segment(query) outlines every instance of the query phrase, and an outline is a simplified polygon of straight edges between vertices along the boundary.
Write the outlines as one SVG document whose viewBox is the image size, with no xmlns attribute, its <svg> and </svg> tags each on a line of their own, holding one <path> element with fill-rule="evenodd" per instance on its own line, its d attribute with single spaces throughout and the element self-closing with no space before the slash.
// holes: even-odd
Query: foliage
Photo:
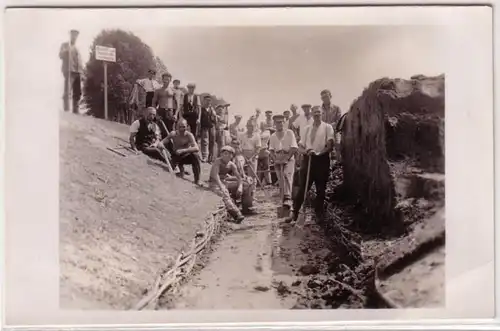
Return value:
<svg viewBox="0 0 500 331">
<path fill-rule="evenodd" d="M 148 69 L 155 66 L 155 60 L 151 48 L 147 45 L 139 38 L 132 33 L 121 30 L 103 30 L 94 40 L 91 50 L 91 56 L 85 67 L 86 76 L 84 86 L 84 100 L 87 105 L 89 115 L 104 119 L 104 75 L 103 62 L 95 59 L 95 46 L 98 45 L 116 48 L 116 63 L 108 63 L 108 104 L 109 118 L 114 118 L 118 111 L 126 106 L 127 100 L 132 90 L 134 82 L 139 78 L 146 77 Z"/>
</svg>

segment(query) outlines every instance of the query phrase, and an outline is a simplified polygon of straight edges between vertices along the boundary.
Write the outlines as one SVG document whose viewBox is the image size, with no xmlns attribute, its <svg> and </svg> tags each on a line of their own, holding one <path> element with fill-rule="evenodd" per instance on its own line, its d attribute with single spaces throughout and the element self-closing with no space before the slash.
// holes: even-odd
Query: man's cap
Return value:
<svg viewBox="0 0 500 331">
<path fill-rule="evenodd" d="M 265 114 L 272 114 L 272 111 L 271 110 L 267 110 L 266 112 L 265 110 Z"/>
<path fill-rule="evenodd" d="M 326 89 L 325 89 L 321 91 L 320 94 L 321 96 L 326 94 L 331 95 L 331 94 L 330 90 Z"/>
<path fill-rule="evenodd" d="M 217 109 L 223 108 L 225 107 L 221 104 L 219 104 L 214 107 Z"/>
<path fill-rule="evenodd" d="M 234 148 L 228 145 L 227 145 L 223 147 L 222 146 L 221 152 L 225 152 L 223 151 L 229 152 L 233 154 L 235 153 L 235 152 Z"/>
<path fill-rule="evenodd" d="M 233 116 L 236 118 L 237 120 L 237 118 L 241 119 L 243 117 L 241 115 L 237 114 Z"/>
<path fill-rule="evenodd" d="M 188 83 L 187 86 L 189 88 L 195 88 L 196 86 L 196 84 L 192 83 Z"/>
<path fill-rule="evenodd" d="M 204 94 L 203 97 L 204 98 L 212 98 L 212 96 L 211 95 L 207 93 L 208 94 Z"/>
<path fill-rule="evenodd" d="M 173 83 L 179 82 L 180 84 L 180 80 L 179 79 L 175 79 L 174 78 Z"/>
<path fill-rule="evenodd" d="M 79 34 L 79 31 L 75 29 L 71 29 L 70 32 L 70 33 L 75 34 Z"/>
<path fill-rule="evenodd" d="M 173 76 L 168 72 L 166 72 L 162 74 L 162 77 L 166 76 L 171 78 Z M 150 72 L 157 73 L 153 70 L 152 72 L 152 70 L 148 71 Z"/>
<path fill-rule="evenodd" d="M 154 68 L 150 68 L 149 70 L 148 68 L 148 73 L 156 73 L 156 69 Z M 165 72 L 164 76 L 166 74 Z"/>
<path fill-rule="evenodd" d="M 285 117 L 285 116 L 281 114 L 277 114 L 273 116 L 272 119 L 275 120 L 284 119 Z"/>
<path fill-rule="evenodd" d="M 316 105 L 312 107 L 312 111 L 321 111 L 321 107 L 317 105 Z"/>
<path fill-rule="evenodd" d="M 285 110 L 283 113 L 283 114 L 290 113 L 290 110 Z"/>
<path fill-rule="evenodd" d="M 147 107 L 146 110 L 147 113 L 152 113 L 156 114 L 157 112 L 156 108 L 152 107 Z"/>
<path fill-rule="evenodd" d="M 302 106 L 300 107 L 305 108 L 311 108 L 311 104 L 302 104 Z"/>
</svg>

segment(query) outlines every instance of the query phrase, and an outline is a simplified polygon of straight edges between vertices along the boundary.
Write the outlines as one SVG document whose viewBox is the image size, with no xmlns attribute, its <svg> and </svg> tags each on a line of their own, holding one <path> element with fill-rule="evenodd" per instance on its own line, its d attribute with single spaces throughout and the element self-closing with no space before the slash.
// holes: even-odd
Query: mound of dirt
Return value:
<svg viewBox="0 0 500 331">
<path fill-rule="evenodd" d="M 213 193 L 196 187 L 188 181 L 175 178 L 156 162 L 151 161 L 144 155 L 123 157 L 110 151 L 105 147 L 115 148 L 124 141 L 114 138 L 128 139 L 128 126 L 84 116 L 63 113 L 60 120 L 60 308 L 85 309 L 128 309 L 139 301 L 148 287 L 152 285 L 156 277 L 183 249 L 187 249 L 191 241 L 202 227 L 208 214 L 219 206 L 221 200 Z"/>
<path fill-rule="evenodd" d="M 445 102 L 444 86 L 445 82 L 444 75 L 429 77 L 420 75 L 414 76 L 409 80 L 397 79 L 383 81 L 378 94 L 378 100 L 384 112 L 386 121 L 386 142 L 388 158 L 393 161 L 409 158 L 415 160 L 415 164 L 426 171 L 444 173 L 444 134 Z"/>
</svg>

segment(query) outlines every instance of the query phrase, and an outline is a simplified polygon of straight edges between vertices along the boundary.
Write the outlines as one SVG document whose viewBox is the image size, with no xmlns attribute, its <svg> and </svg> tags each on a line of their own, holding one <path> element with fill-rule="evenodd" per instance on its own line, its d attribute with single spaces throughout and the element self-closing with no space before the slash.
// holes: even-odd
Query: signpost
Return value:
<svg viewBox="0 0 500 331">
<path fill-rule="evenodd" d="M 108 120 L 108 95 L 107 88 L 108 90 L 107 83 L 107 62 L 116 62 L 116 49 L 114 48 L 96 45 L 95 54 L 97 60 L 103 61 L 104 71 L 104 101 L 105 119 Z"/>
</svg>

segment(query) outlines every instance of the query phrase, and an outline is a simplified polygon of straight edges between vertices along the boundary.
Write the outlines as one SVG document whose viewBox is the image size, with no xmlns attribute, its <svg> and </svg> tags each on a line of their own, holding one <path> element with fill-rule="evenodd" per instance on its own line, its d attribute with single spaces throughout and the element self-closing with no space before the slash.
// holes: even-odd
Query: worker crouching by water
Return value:
<svg viewBox="0 0 500 331">
<path fill-rule="evenodd" d="M 313 183 L 315 183 L 316 189 L 315 213 L 317 221 L 323 221 L 324 213 L 324 206 L 326 187 L 328 181 L 330 169 L 330 155 L 334 146 L 334 129 L 330 124 L 326 123 L 321 120 L 321 107 L 313 107 L 313 121 L 311 125 L 306 126 L 301 134 L 301 139 L 299 143 L 299 152 L 303 154 L 299 175 L 299 189 L 293 203 L 293 215 L 287 220 L 294 223 L 298 217 L 300 209 L 304 201 L 305 192 L 309 190 Z"/>
<path fill-rule="evenodd" d="M 293 131 L 287 127 L 285 127 L 285 115 L 275 115 L 273 118 L 276 132 L 271 135 L 269 143 L 269 149 L 271 158 L 274 163 L 274 167 L 277 175 L 283 200 L 282 202 L 284 207 L 288 210 L 290 210 L 292 206 L 292 192 L 295 162 L 295 155 L 298 149 L 298 147 L 295 135 Z"/>
<path fill-rule="evenodd" d="M 242 176 L 239 172 L 236 164 L 231 160 L 235 157 L 235 152 L 233 148 L 229 146 L 224 146 L 221 150 L 221 156 L 216 159 L 212 164 L 209 181 L 210 188 L 224 199 L 223 201 L 228 212 L 236 223 L 241 223 L 244 219 L 243 213 L 239 210 L 235 202 L 241 198 L 242 202 L 242 208 L 244 211 L 251 208 L 253 203 L 249 185 L 245 183 Z"/>
</svg>

